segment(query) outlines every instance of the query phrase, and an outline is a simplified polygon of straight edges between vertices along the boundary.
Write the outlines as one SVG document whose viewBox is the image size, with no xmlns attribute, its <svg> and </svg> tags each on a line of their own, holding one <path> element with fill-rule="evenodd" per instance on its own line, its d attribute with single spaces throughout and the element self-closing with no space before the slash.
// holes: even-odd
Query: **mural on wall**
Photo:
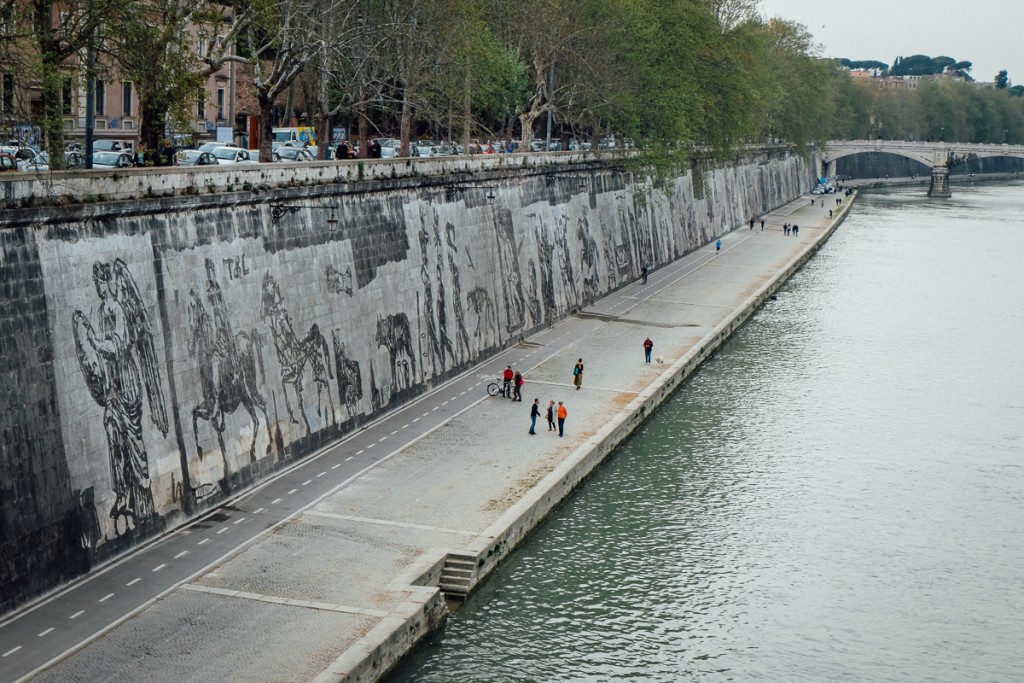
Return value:
<svg viewBox="0 0 1024 683">
<path fill-rule="evenodd" d="M 202 401 L 192 409 L 193 435 L 197 453 L 201 460 L 204 456 L 199 434 L 199 420 L 207 422 L 214 430 L 223 460 L 223 470 L 225 479 L 230 471 L 228 451 L 225 446 L 224 434 L 227 427 L 226 417 L 243 407 L 249 418 L 253 434 L 249 447 L 249 462 L 256 462 L 256 446 L 260 431 L 260 422 L 257 408 L 263 416 L 263 424 L 267 439 L 266 454 L 271 452 L 270 420 L 267 412 L 266 401 L 258 387 L 265 379 L 261 337 L 256 329 L 234 333 L 232 328 L 224 295 L 216 276 L 216 269 L 212 259 L 206 258 L 205 265 L 207 280 L 205 295 L 213 315 L 208 311 L 196 289 L 190 289 L 187 313 L 189 328 L 189 351 L 198 369 Z"/>
<path fill-rule="evenodd" d="M 539 286 L 536 264 L 532 258 L 528 260 L 529 285 L 530 299 L 528 303 L 528 310 L 531 320 L 531 326 L 537 326 L 543 322 L 543 314 L 541 309 L 540 296 L 540 284 Z"/>
<path fill-rule="evenodd" d="M 563 215 L 559 219 L 557 228 L 555 232 L 555 242 L 560 264 L 560 274 L 563 288 L 570 307 L 579 306 L 579 295 L 572 263 L 568 224 L 569 224 L 569 216 Z"/>
<path fill-rule="evenodd" d="M 473 337 L 477 349 L 482 350 L 497 342 L 497 313 L 490 295 L 484 287 L 478 287 L 468 291 L 466 299 L 468 305 L 475 315 L 477 322 L 474 328 Z"/>
<path fill-rule="evenodd" d="M 495 211 L 496 218 L 495 225 L 497 241 L 499 270 L 506 321 L 506 332 L 510 334 L 520 331 L 524 328 L 526 307 L 519 265 L 519 246 L 515 239 L 515 230 L 511 209 L 502 208 Z"/>
<path fill-rule="evenodd" d="M 583 271 L 583 283 L 584 297 L 588 302 L 596 299 L 600 292 L 599 271 L 600 251 L 596 241 L 592 235 L 587 217 L 583 215 L 577 219 L 576 237 Z"/>
<path fill-rule="evenodd" d="M 448 333 L 447 317 L 446 294 L 444 279 L 444 256 L 442 252 L 443 246 L 439 229 L 439 218 L 435 212 L 433 223 L 433 240 L 436 252 L 436 259 L 435 266 L 437 290 L 437 314 L 439 338 L 442 346 L 441 363 L 441 368 L 443 372 L 447 367 L 445 351 L 451 359 L 453 366 L 456 362 L 453 342 Z"/>
<path fill-rule="evenodd" d="M 455 226 L 449 221 L 446 225 L 446 239 L 448 247 L 448 266 L 452 280 L 453 310 L 457 328 L 456 333 L 457 350 L 458 354 L 457 362 L 461 364 L 474 355 L 466 326 L 464 307 L 462 302 L 461 279 L 460 273 L 455 257 L 458 252 L 454 237 L 455 233 Z"/>
<path fill-rule="evenodd" d="M 327 418 L 330 423 L 336 423 L 333 399 L 328 380 L 333 379 L 330 363 L 328 345 L 317 324 L 312 323 L 305 337 L 300 340 L 295 333 L 279 287 L 274 277 L 268 271 L 263 278 L 261 304 L 262 316 L 270 329 L 281 370 L 282 387 L 287 411 L 292 424 L 299 424 L 292 407 L 292 400 L 289 396 L 289 386 L 301 416 L 307 436 L 313 431 L 305 412 L 302 393 L 307 365 L 317 392 L 317 417 L 323 417 L 324 410 L 323 399 L 327 397 Z"/>
<path fill-rule="evenodd" d="M 438 374 L 437 363 L 441 362 L 443 371 L 443 355 L 435 318 L 435 311 L 433 293 L 433 279 L 429 266 L 429 252 L 430 236 L 426 229 L 424 222 L 418 234 L 421 254 L 420 276 L 423 287 L 423 301 L 421 317 L 426 320 L 427 332 L 421 334 L 421 338 L 425 333 L 428 343 L 428 347 L 423 357 L 429 356 L 433 375 Z"/>
<path fill-rule="evenodd" d="M 149 458 L 143 438 L 144 393 L 148 399 L 149 418 L 163 436 L 168 434 L 168 422 L 151 326 L 139 289 L 123 260 L 117 259 L 112 263 L 95 262 L 92 269 L 92 277 L 99 303 L 93 321 L 78 308 L 72 316 L 72 330 L 78 362 L 88 390 L 96 404 L 103 408 L 103 424 L 107 442 L 110 478 L 115 499 L 109 513 L 117 535 L 123 535 L 151 521 L 155 513 L 150 477 Z"/>
<path fill-rule="evenodd" d="M 332 343 L 334 354 L 336 375 L 340 402 L 345 405 L 350 419 L 358 413 L 358 405 L 363 396 L 360 364 L 356 361 L 349 358 L 346 353 L 345 346 L 340 337 L 341 330 L 335 328 L 332 332 Z"/>
<path fill-rule="evenodd" d="M 535 222 L 535 233 L 537 245 L 540 271 L 541 295 L 545 310 L 545 314 L 550 320 L 556 315 L 557 309 L 554 286 L 553 264 L 554 246 L 550 240 L 542 220 L 535 214 L 528 214 Z"/>
<path fill-rule="evenodd" d="M 384 346 L 388 352 L 391 374 L 392 394 L 412 387 L 415 374 L 415 361 L 412 348 L 412 338 L 408 316 L 404 313 L 396 313 L 384 317 L 378 316 L 375 340 L 378 349 Z M 380 405 L 387 405 L 386 401 Z"/>
<path fill-rule="evenodd" d="M 351 266 L 346 266 L 344 271 L 340 271 L 330 264 L 325 265 L 325 276 L 328 292 L 335 294 L 345 293 L 350 297 L 353 293 L 353 276 Z"/>
</svg>

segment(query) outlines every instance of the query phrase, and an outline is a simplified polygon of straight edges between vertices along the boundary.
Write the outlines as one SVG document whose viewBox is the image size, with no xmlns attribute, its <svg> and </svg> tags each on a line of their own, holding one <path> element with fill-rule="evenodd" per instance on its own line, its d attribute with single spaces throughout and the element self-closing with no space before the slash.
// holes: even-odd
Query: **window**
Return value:
<svg viewBox="0 0 1024 683">
<path fill-rule="evenodd" d="M 61 97 L 62 114 L 69 115 L 72 113 L 72 81 L 70 77 L 64 77 L 62 83 L 62 99 Z"/>
<path fill-rule="evenodd" d="M 95 114 L 99 116 L 103 116 L 106 114 L 105 107 L 105 99 L 106 95 L 105 88 L 105 81 L 98 79 L 95 82 L 94 100 L 95 102 Z"/>
<path fill-rule="evenodd" d="M 15 95 L 14 90 L 14 78 L 12 74 L 3 74 L 2 83 L 2 97 L 0 97 L 0 112 L 9 114 L 14 112 L 14 99 Z"/>
<path fill-rule="evenodd" d="M 132 93 L 133 87 L 131 81 L 123 84 L 122 116 L 132 116 Z"/>
<path fill-rule="evenodd" d="M 197 110 L 197 119 L 206 119 L 206 90 L 201 88 L 198 95 Z"/>
<path fill-rule="evenodd" d="M 225 90 L 222 88 L 217 88 L 217 119 L 222 121 L 225 117 L 224 109 L 225 107 Z"/>
</svg>

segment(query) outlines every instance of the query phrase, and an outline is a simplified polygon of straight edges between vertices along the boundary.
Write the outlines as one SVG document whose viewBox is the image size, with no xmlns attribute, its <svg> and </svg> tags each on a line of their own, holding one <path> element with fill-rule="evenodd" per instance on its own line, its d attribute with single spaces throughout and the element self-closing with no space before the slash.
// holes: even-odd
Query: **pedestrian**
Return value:
<svg viewBox="0 0 1024 683">
<path fill-rule="evenodd" d="M 718 239 L 716 243 L 716 256 L 721 250 L 721 239 Z"/>
<path fill-rule="evenodd" d="M 335 160 L 346 160 L 348 157 L 348 151 L 347 146 L 344 140 L 341 140 L 338 145 L 335 152 Z"/>
<path fill-rule="evenodd" d="M 784 236 L 789 236 L 790 230 L 789 224 L 787 223 L 783 225 L 784 231 Z"/>
<path fill-rule="evenodd" d="M 512 382 L 515 374 L 512 369 L 510 364 L 503 372 L 503 383 L 502 396 L 506 398 L 512 398 Z"/>
<path fill-rule="evenodd" d="M 798 225 L 793 225 L 791 229 L 791 232 L 793 236 L 797 236 L 799 228 Z"/>
<path fill-rule="evenodd" d="M 653 341 L 648 337 L 644 340 L 643 346 L 645 354 L 645 360 L 646 364 L 650 364 L 653 346 Z"/>
<path fill-rule="evenodd" d="M 581 357 L 575 366 L 573 371 L 574 377 L 574 383 L 576 387 L 576 391 L 580 389 L 582 384 L 583 378 L 584 366 Z"/>
<path fill-rule="evenodd" d="M 835 201 L 837 206 L 841 203 L 841 199 L 837 197 Z"/>
<path fill-rule="evenodd" d="M 641 269 L 642 279 L 642 284 L 646 286 L 648 279 L 648 268 L 646 264 L 643 264 Z"/>
<path fill-rule="evenodd" d="M 752 217 L 749 221 L 750 230 L 753 230 L 754 228 L 755 219 L 753 218 Z"/>
<path fill-rule="evenodd" d="M 528 433 L 531 435 L 535 435 L 536 433 L 535 429 L 537 420 L 540 414 L 539 405 L 539 399 L 536 397 L 531 407 L 531 425 L 530 429 Z"/>
<path fill-rule="evenodd" d="M 548 431 L 554 431 L 556 427 L 555 416 L 555 401 L 550 399 L 548 409 L 547 407 L 546 417 L 548 424 Z"/>
<path fill-rule="evenodd" d="M 830 220 L 833 216 L 833 211 L 831 208 L 829 211 L 829 214 Z"/>
<path fill-rule="evenodd" d="M 760 224 L 761 231 L 764 231 L 765 224 L 765 220 L 762 218 L 761 217 Z"/>
<path fill-rule="evenodd" d="M 369 149 L 369 158 L 374 159 L 380 159 L 382 156 L 382 147 L 379 140 L 375 139 L 372 143 Z"/>
<path fill-rule="evenodd" d="M 558 408 L 557 412 L 558 422 L 559 437 L 564 436 L 564 424 L 567 417 L 567 409 L 561 400 L 558 403 Z"/>
<path fill-rule="evenodd" d="M 525 381 L 522 375 L 519 371 L 516 371 L 514 375 L 514 391 L 513 400 L 520 402 L 522 401 L 521 394 L 521 388 L 525 382 Z"/>
</svg>

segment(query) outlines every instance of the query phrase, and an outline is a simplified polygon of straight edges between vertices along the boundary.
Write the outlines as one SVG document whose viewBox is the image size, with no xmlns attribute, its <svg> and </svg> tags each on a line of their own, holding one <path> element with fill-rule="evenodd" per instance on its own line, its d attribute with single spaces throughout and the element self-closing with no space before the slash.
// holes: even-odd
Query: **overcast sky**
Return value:
<svg viewBox="0 0 1024 683">
<path fill-rule="evenodd" d="M 971 0 L 964 2 L 949 0 L 858 0 L 851 2 L 800 0 L 761 0 L 760 7 L 764 17 L 780 17 L 800 23 L 807 27 L 827 57 L 845 57 L 855 60 L 875 59 L 891 65 L 895 57 L 922 54 L 933 57 L 944 56 L 973 63 L 972 75 L 978 81 L 992 81 L 999 70 L 1006 69 L 1012 84 L 1024 85 L 1024 50 L 1020 38 L 1024 23 L 1024 3 L 1019 0 Z"/>
</svg>

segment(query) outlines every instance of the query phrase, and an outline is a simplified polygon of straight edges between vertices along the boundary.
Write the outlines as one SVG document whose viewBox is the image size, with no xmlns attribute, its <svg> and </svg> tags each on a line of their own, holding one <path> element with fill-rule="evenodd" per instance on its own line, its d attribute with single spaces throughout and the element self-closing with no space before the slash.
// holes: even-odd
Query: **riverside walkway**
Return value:
<svg viewBox="0 0 1024 683">
<path fill-rule="evenodd" d="M 0 680 L 7 681 L 373 681 L 397 661 L 412 642 L 444 617 L 445 605 L 438 582 L 470 589 L 666 397 L 810 255 L 844 217 L 852 197 L 837 207 L 834 195 L 801 198 L 764 216 L 765 228 L 742 226 L 723 236 L 721 254 L 713 243 L 651 273 L 647 285 L 631 284 L 286 471 L 216 511 L 102 569 L 0 623 Z M 528 435 L 532 399 L 567 403 L 566 437 L 548 431 L 542 415 L 535 436 Z M 525 373 L 522 403 L 487 397 L 485 387 L 507 364 Z M 642 343 L 649 335 L 663 363 L 645 364 Z M 586 364 L 582 389 L 573 387 L 572 368 L 579 357 Z M 783 236 L 784 222 L 799 224 L 799 237 Z"/>
</svg>

